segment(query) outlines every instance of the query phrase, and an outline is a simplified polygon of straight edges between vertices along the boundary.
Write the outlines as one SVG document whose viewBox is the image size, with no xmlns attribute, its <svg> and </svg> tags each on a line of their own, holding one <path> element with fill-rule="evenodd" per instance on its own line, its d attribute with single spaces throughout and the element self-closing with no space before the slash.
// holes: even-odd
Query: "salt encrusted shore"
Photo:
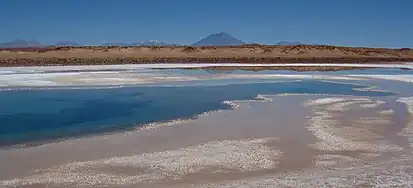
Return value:
<svg viewBox="0 0 413 188">
<path fill-rule="evenodd" d="M 82 73 L 46 73 L 12 74 L 8 74 L 0 75 L 0 87 L 47 87 L 64 86 L 68 87 L 85 86 L 108 86 L 131 85 L 137 85 L 159 83 L 181 82 L 188 81 L 226 80 L 248 79 L 253 80 L 266 79 L 275 81 L 284 79 L 291 80 L 295 80 L 299 79 L 304 80 L 312 79 L 323 80 L 367 80 L 363 78 L 340 76 L 324 75 L 320 74 L 316 75 L 304 75 L 282 74 L 260 74 L 256 75 L 240 74 L 205 76 L 187 75 L 165 75 L 158 73 L 142 73 L 138 72 L 134 73 L 125 73 L 121 72 L 117 73 L 110 73 L 102 72 L 98 74 L 92 73 L 84 72 Z"/>
<path fill-rule="evenodd" d="M 7 186 L 27 186 L 39 184 L 55 184 L 63 186 L 89 187 L 103 185 L 108 186 L 115 185 L 119 186 L 126 185 L 144 183 L 165 179 L 179 179 L 186 175 L 194 173 L 198 173 L 204 169 L 218 167 L 217 172 L 224 170 L 236 170 L 244 172 L 266 169 L 275 168 L 277 164 L 275 160 L 283 154 L 266 146 L 264 144 L 277 138 L 263 138 L 261 139 L 229 140 L 208 142 L 201 145 L 175 150 L 120 157 L 116 157 L 94 161 L 76 162 L 46 169 L 39 169 L 35 175 L 24 178 L 18 178 L 4 181 L 0 181 L 0 185 Z M 106 168 L 113 169 L 120 168 L 125 168 L 124 173 L 128 173 L 128 168 L 131 170 L 146 172 L 142 174 L 132 172 L 127 176 L 119 176 L 108 173 L 93 171 Z"/>
<path fill-rule="evenodd" d="M 353 166 L 348 166 L 337 171 L 329 170 L 319 171 L 321 170 L 310 170 L 287 173 L 280 174 L 234 181 L 235 180 L 224 181 L 226 182 L 204 184 L 199 188 L 222 188 L 245 187 L 261 188 L 262 187 L 310 187 L 314 188 L 325 187 L 346 188 L 351 187 L 375 187 L 379 188 L 400 187 L 411 187 L 413 184 L 413 176 L 411 175 L 413 160 L 411 157 L 403 156 L 399 158 L 389 160 L 372 165 L 360 164 Z M 355 159 L 341 156 L 339 158 L 349 161 L 353 161 Z M 338 156 L 327 156 L 324 158 L 335 158 Z"/>
<path fill-rule="evenodd" d="M 0 87 L 37 87 L 64 86 L 68 87 L 85 86 L 106 86 L 135 85 L 157 83 L 179 82 L 186 81 L 221 80 L 250 79 L 250 80 L 261 79 L 269 79 L 274 80 L 285 79 L 289 80 L 298 79 L 304 80 L 308 79 L 327 80 L 361 80 L 378 79 L 399 81 L 408 83 L 413 81 L 413 77 L 408 74 L 388 75 L 374 74 L 348 74 L 332 75 L 320 73 L 304 74 L 306 73 L 296 74 L 287 73 L 279 74 L 226 74 L 204 75 L 191 75 L 171 73 L 165 73 L 160 70 L 150 70 L 153 68 L 198 68 L 214 66 L 233 67 L 239 66 L 254 67 L 264 67 L 273 66 L 282 67 L 291 65 L 289 64 L 147 64 L 142 65 L 110 65 L 72 66 L 14 67 L 6 67 L 0 68 Z M 311 66 L 316 67 L 332 67 L 336 66 L 351 67 L 367 66 L 363 64 L 294 64 L 294 66 L 303 67 Z M 413 68 L 413 64 L 367 64 L 372 68 Z"/>
<path fill-rule="evenodd" d="M 154 188 L 165 187 L 231 187 L 235 186 L 268 187 L 320 187 L 324 186 L 341 187 L 368 185 L 373 186 L 391 186 L 408 187 L 413 185 L 413 180 L 410 174 L 413 157 L 403 152 L 404 147 L 394 144 L 380 131 L 391 126 L 391 114 L 401 112 L 396 109 L 386 115 L 381 114 L 386 103 L 379 98 L 330 95 L 287 95 L 258 95 L 250 100 L 240 101 L 225 101 L 233 110 L 223 110 L 204 113 L 191 120 L 178 121 L 168 126 L 161 126 L 154 129 L 138 129 L 125 134 L 121 133 L 56 143 L 30 148 L 19 149 L 11 151 L 0 151 L 0 164 L 5 167 L 24 168 L 32 162 L 42 160 L 45 156 L 54 155 L 33 171 L 11 178 L 0 178 L 0 187 L 45 187 L 96 187 L 100 186 L 127 187 L 149 187 Z M 56 155 L 66 156 L 71 154 L 67 162 L 55 162 L 50 166 L 48 162 L 55 160 Z M 351 121 L 344 121 L 338 114 L 352 116 Z M 23 155 L 30 155 L 32 160 L 22 163 Z M 88 154 L 94 155 L 85 160 L 80 156 Z M 387 158 L 386 153 L 391 153 L 393 157 Z"/>
<path fill-rule="evenodd" d="M 307 128 L 320 140 L 313 146 L 318 149 L 329 151 L 361 151 L 376 152 L 399 151 L 403 149 L 398 146 L 384 143 L 380 144 L 374 144 L 370 143 L 371 139 L 379 138 L 381 135 L 376 135 L 375 131 L 372 132 L 371 126 L 375 126 L 375 129 L 379 130 L 384 128 L 381 126 L 387 126 L 390 124 L 390 120 L 386 117 L 378 116 L 369 118 L 367 117 L 362 117 L 354 122 L 357 122 L 351 126 L 343 126 L 341 122 L 337 120 L 337 116 L 341 116 L 347 112 L 345 111 L 355 111 L 354 105 L 358 106 L 358 108 L 375 108 L 384 103 L 383 101 L 374 101 L 368 98 L 352 97 L 329 97 L 327 98 L 323 98 L 307 101 L 304 106 L 308 107 L 313 114 L 309 120 Z M 356 139 L 354 140 L 348 138 L 350 138 Z"/>
<path fill-rule="evenodd" d="M 272 64 L 267 64 L 235 63 L 193 63 L 189 64 L 185 63 L 155 64 L 129 64 L 107 65 L 88 65 L 66 66 L 42 66 L 20 67 L 0 67 L 0 73 L 13 73 L 17 72 L 24 73 L 52 71 L 98 71 L 109 70 L 113 71 L 126 70 L 157 69 L 178 68 L 193 68 L 216 67 L 293 67 L 357 67 L 361 68 L 365 67 L 370 68 L 398 68 L 413 69 L 413 62 L 402 62 L 400 63 L 396 63 L 388 64 L 384 63 L 372 64 L 365 64 L 353 63 L 349 64 L 343 63 L 294 63 Z"/>
<path fill-rule="evenodd" d="M 404 97 L 399 99 L 396 101 L 401 102 L 407 105 L 407 108 L 411 116 L 412 115 L 413 117 L 413 97 Z"/>
<path fill-rule="evenodd" d="M 409 143 L 410 141 L 410 145 L 413 149 L 413 97 L 402 97 L 404 98 L 399 98 L 397 101 L 402 103 L 406 105 L 406 108 L 408 112 L 408 122 L 406 127 L 404 128 L 402 133 L 399 133 L 402 135 L 408 137 Z"/>
<path fill-rule="evenodd" d="M 410 83 L 413 83 L 413 75 L 409 74 L 393 75 L 374 75 L 372 74 L 368 75 L 358 74 L 360 75 L 351 74 L 350 75 L 346 75 L 346 76 L 354 78 L 369 79 L 378 79 L 387 80 L 398 81 Z"/>
<path fill-rule="evenodd" d="M 181 124 L 185 122 L 186 123 L 192 121 L 196 121 L 199 117 L 208 116 L 209 114 L 224 111 L 221 109 L 217 109 L 219 110 L 213 110 L 201 113 L 191 118 L 170 120 L 165 122 L 158 122 L 150 123 L 145 125 L 139 126 L 138 130 L 149 130 L 158 128 L 166 126 Z M 273 97 L 259 94 L 257 96 L 251 99 L 247 100 L 233 100 L 231 101 L 227 100 L 222 102 L 222 104 L 228 105 L 231 109 L 235 109 L 239 108 L 241 104 L 251 102 L 261 102 L 259 101 L 266 102 L 273 102 Z"/>
<path fill-rule="evenodd" d="M 22 186 L 27 187 L 39 185 L 62 186 L 90 187 L 102 185 L 110 185 L 117 186 L 156 182 L 166 180 L 179 180 L 185 176 L 202 172 L 205 170 L 214 170 L 210 173 L 241 172 L 250 172 L 259 171 L 276 168 L 278 162 L 282 156 L 282 152 L 274 148 L 267 145 L 267 143 L 277 141 L 277 137 L 263 137 L 261 138 L 253 138 L 233 140 L 222 140 L 212 141 L 188 147 L 178 149 L 134 155 L 71 163 L 47 168 L 41 168 L 37 169 L 29 176 L 22 178 L 17 178 L 6 180 L 0 180 L 0 185 L 8 187 Z M 153 131 L 158 128 L 175 125 L 193 123 L 199 118 L 208 116 L 213 113 L 221 112 L 224 110 L 217 110 L 200 114 L 193 118 L 186 120 L 174 120 L 164 123 L 153 123 L 137 130 L 138 132 Z M 231 109 L 236 109 L 247 103 L 272 102 L 271 96 L 257 95 L 256 97 L 246 100 L 224 101 L 223 104 L 227 104 Z M 119 176 L 111 173 L 106 173 L 107 169 L 116 171 L 118 168 L 123 171 Z M 51 143 L 44 146 L 45 147 L 57 144 L 59 143 Z M 76 141 L 85 140 L 89 138 L 80 138 Z M 127 135 L 131 135 L 135 131 L 130 131 Z M 106 138 L 111 135 L 104 136 L 95 136 Z M 136 171 L 142 171 L 142 173 L 136 174 Z M 67 144 L 75 140 L 68 140 Z M 132 173 L 124 177 L 125 173 Z"/>
</svg>

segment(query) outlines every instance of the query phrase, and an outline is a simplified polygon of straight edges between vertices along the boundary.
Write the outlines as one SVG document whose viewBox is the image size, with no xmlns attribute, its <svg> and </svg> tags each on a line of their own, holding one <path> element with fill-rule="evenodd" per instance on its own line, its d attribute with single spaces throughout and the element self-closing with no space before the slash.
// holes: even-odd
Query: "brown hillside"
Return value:
<svg viewBox="0 0 413 188">
<path fill-rule="evenodd" d="M 64 47 L 0 49 L 0 66 L 20 66 L 43 65 L 100 64 L 139 63 L 177 63 L 198 62 L 256 63 L 370 63 L 402 61 L 413 61 L 413 49 L 406 48 L 400 49 L 372 48 L 331 46 L 319 45 L 276 46 L 249 44 L 251 45 L 234 46 L 194 47 L 181 46 L 177 47 L 130 47 L 104 46 Z"/>
</svg>

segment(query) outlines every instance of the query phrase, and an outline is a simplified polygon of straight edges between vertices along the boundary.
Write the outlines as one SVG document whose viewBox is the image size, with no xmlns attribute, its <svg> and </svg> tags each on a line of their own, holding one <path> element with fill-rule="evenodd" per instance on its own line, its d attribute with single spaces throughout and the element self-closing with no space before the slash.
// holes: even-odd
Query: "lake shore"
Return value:
<svg viewBox="0 0 413 188">
<path fill-rule="evenodd" d="M 412 82 L 413 78 L 409 72 L 413 67 L 413 63 L 383 64 L 234 64 L 210 64 L 206 63 L 188 64 L 182 63 L 180 64 L 134 64 L 112 65 L 93 65 L 71 66 L 44 66 L 22 67 L 0 67 L 0 88 L 27 87 L 82 86 L 120 86 L 165 83 L 172 83 L 176 84 L 193 81 L 222 80 L 233 81 L 246 79 L 274 81 L 286 79 L 289 80 L 305 80 L 312 79 L 335 80 L 365 80 L 370 79 L 393 80 L 403 82 Z M 347 70 L 361 69 L 371 73 L 367 75 L 361 72 L 347 73 L 336 75 L 322 71 L 336 71 L 340 69 Z M 391 69 L 400 72 L 396 75 L 383 74 L 382 70 Z M 288 70 L 289 67 L 292 71 L 309 72 L 305 73 L 284 72 L 281 70 Z M 245 70 L 250 71 L 261 71 L 266 70 L 274 72 L 261 72 L 255 73 L 249 72 L 241 72 Z M 243 70 L 238 72 L 232 71 Z M 190 70 L 194 70 L 192 74 Z"/>
<path fill-rule="evenodd" d="M 263 184 L 270 186 L 293 186 L 300 183 L 309 187 L 318 187 L 322 185 L 354 185 L 351 177 L 355 173 L 360 174 L 359 184 L 368 183 L 375 185 L 392 182 L 386 175 L 386 170 L 392 170 L 392 176 L 407 180 L 396 184 L 400 186 L 411 185 L 412 178 L 406 174 L 412 164 L 410 141 L 403 135 L 397 135 L 406 128 L 404 124 L 394 126 L 399 120 L 393 119 L 406 112 L 403 106 L 393 106 L 393 98 L 383 98 L 326 96 L 299 95 L 295 96 L 263 96 L 272 100 L 252 101 L 232 101 L 238 105 L 234 110 L 217 111 L 190 121 L 134 131 L 89 137 L 25 148 L 6 150 L 0 150 L 0 163 L 2 167 L 11 170 L 0 172 L 0 185 L 7 187 L 60 187 L 64 186 L 83 187 L 109 186 L 118 187 L 189 187 L 196 185 L 198 187 L 218 187 Z M 291 112 L 295 112 L 295 116 L 290 116 Z M 31 156 L 31 160 L 27 160 L 26 156 Z"/>
</svg>

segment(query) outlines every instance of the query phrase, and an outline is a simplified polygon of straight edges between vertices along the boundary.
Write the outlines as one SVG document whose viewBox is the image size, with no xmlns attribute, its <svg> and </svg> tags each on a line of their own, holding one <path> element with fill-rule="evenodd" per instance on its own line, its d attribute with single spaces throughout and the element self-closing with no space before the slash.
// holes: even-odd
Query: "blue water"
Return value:
<svg viewBox="0 0 413 188">
<path fill-rule="evenodd" d="M 366 96 L 387 96 L 393 94 L 388 92 L 356 91 L 352 89 L 362 87 L 346 84 L 329 83 L 312 80 L 310 81 L 271 83 L 244 83 L 225 85 L 212 85 L 176 87 L 155 86 L 151 87 L 146 86 L 105 89 L 82 89 L 16 90 L 0 92 L 0 146 L 6 146 L 52 140 L 104 132 L 129 129 L 152 122 L 163 121 L 180 118 L 189 118 L 200 113 L 217 109 L 228 109 L 227 105 L 221 103 L 225 100 L 243 100 L 252 98 L 259 94 L 300 93 L 317 93 Z"/>
</svg>

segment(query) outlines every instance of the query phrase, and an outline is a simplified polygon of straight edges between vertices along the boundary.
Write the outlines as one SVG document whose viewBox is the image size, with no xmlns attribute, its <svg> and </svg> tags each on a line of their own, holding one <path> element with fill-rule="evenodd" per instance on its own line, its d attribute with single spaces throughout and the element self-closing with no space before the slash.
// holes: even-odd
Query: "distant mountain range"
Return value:
<svg viewBox="0 0 413 188">
<path fill-rule="evenodd" d="M 208 36 L 193 44 L 191 45 L 194 46 L 237 46 L 246 44 L 245 42 L 238 39 L 229 34 L 224 32 L 219 32 L 221 33 L 212 34 Z M 306 44 L 299 42 L 281 41 L 277 43 L 276 44 L 276 45 L 283 46 L 305 45 Z"/>
<path fill-rule="evenodd" d="M 276 45 L 283 46 L 289 46 L 300 45 L 304 45 L 304 43 L 298 42 L 283 41 L 278 42 Z"/>
<path fill-rule="evenodd" d="M 83 46 L 80 44 L 75 42 L 69 41 L 62 41 L 58 42 L 52 46 Z"/>
<path fill-rule="evenodd" d="M 246 43 L 236 38 L 229 34 L 224 32 L 222 32 L 218 33 L 212 34 L 191 45 L 192 46 L 237 46 L 241 45 L 246 44 Z"/>
<path fill-rule="evenodd" d="M 107 43 L 103 43 L 102 46 L 130 46 L 130 44 L 125 43 L 111 42 L 105 42 Z"/>
<path fill-rule="evenodd" d="M 224 32 L 212 34 L 191 45 L 192 46 L 237 46 L 246 44 L 245 42 L 240 40 L 229 34 Z M 19 39 L 17 40 L 13 40 L 9 42 L 0 43 L 0 48 L 19 48 L 36 47 L 59 46 L 74 46 L 72 47 L 80 46 L 84 46 L 76 42 L 68 41 L 62 41 L 55 43 L 57 44 L 49 45 L 42 44 L 35 40 L 23 40 Z M 150 40 L 146 41 L 132 43 L 108 42 L 101 45 L 103 46 L 180 46 L 175 44 L 169 44 L 163 41 L 157 40 Z M 281 41 L 275 44 L 278 45 L 283 46 L 304 45 L 304 43 L 298 42 L 285 41 Z"/>
<path fill-rule="evenodd" d="M 84 45 L 75 42 L 69 41 L 61 41 L 51 45 L 42 44 L 34 40 L 30 40 L 30 41 L 18 39 L 19 40 L 13 40 L 9 42 L 1 43 L 0 44 L 0 48 L 19 48 L 38 47 L 59 46 L 63 47 L 64 46 L 71 46 L 75 47 L 79 46 L 83 46 Z M 148 40 L 150 41 L 145 41 L 132 43 L 128 44 L 129 43 L 115 43 L 117 42 L 109 43 L 105 43 L 101 45 L 103 46 L 179 46 L 175 44 L 169 44 L 165 42 L 157 40 Z"/>
<path fill-rule="evenodd" d="M 102 44 L 104 46 L 179 46 L 175 44 L 170 44 L 163 41 L 157 40 L 147 40 L 149 41 L 144 41 L 132 43 L 124 43 L 110 42 Z"/>
<path fill-rule="evenodd" d="M 136 43 L 132 43 L 133 46 L 174 46 L 176 45 L 166 43 L 162 41 L 156 40 L 151 40 L 147 41 L 144 41 Z"/>
<path fill-rule="evenodd" d="M 39 47 L 58 46 L 82 46 L 79 44 L 74 42 L 66 41 L 57 42 L 57 43 L 52 45 L 48 45 L 42 44 L 35 40 L 26 40 L 16 39 L 18 40 L 13 40 L 8 42 L 2 43 L 0 43 L 0 48 L 24 48 L 35 47 Z"/>
<path fill-rule="evenodd" d="M 18 48 L 35 47 L 42 47 L 45 45 L 40 44 L 38 41 L 32 40 L 29 41 L 17 39 L 18 40 L 13 40 L 9 42 L 1 43 L 0 44 L 0 48 Z"/>
</svg>

